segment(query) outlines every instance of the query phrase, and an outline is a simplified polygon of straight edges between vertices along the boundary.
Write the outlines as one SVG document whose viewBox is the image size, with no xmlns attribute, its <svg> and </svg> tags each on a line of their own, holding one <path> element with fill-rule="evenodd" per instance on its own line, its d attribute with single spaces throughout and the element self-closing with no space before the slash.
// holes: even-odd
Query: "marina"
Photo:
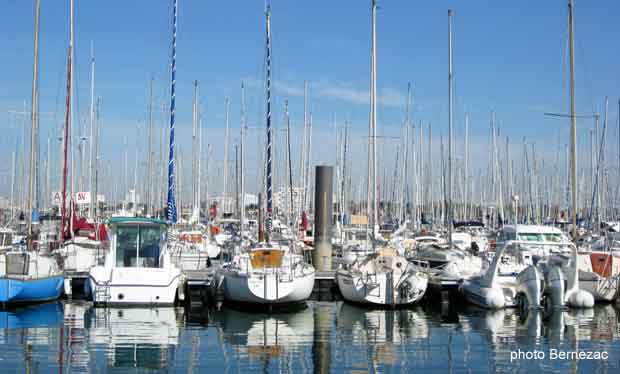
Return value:
<svg viewBox="0 0 620 374">
<path fill-rule="evenodd" d="M 71 0 L 53 12 L 43 0 L 34 0 L 33 34 L 27 34 L 28 45 L 33 45 L 30 97 L 22 111 L 9 110 L 0 164 L 8 178 L 0 179 L 0 363 L 11 372 L 373 372 L 620 372 L 620 104 L 614 115 L 607 97 L 610 69 L 593 92 L 586 61 L 617 53 L 612 47 L 586 55 L 576 25 L 591 45 L 594 8 L 568 0 L 543 5 L 548 18 L 563 15 L 536 32 L 554 40 L 524 38 L 541 50 L 525 57 L 540 63 L 549 87 L 533 92 L 538 82 L 506 76 L 510 93 L 489 97 L 470 79 L 495 73 L 471 69 L 483 57 L 471 51 L 478 17 L 446 7 L 438 19 L 436 7 L 385 3 L 350 4 L 348 24 L 358 26 L 348 37 L 342 30 L 322 40 L 347 40 L 362 68 L 350 66 L 356 77 L 363 76 L 364 89 L 356 92 L 349 83 L 331 88 L 328 79 L 292 79 L 290 58 L 309 54 L 296 50 L 301 42 L 279 43 L 310 25 L 295 24 L 288 17 L 303 7 L 270 1 L 235 11 L 246 16 L 247 57 L 230 59 L 214 71 L 194 64 L 204 41 L 225 50 L 213 33 L 197 33 L 195 14 L 203 5 L 167 0 L 147 11 L 158 32 L 139 34 L 151 42 L 133 43 L 137 51 L 153 42 L 148 62 L 136 76 L 114 80 L 108 42 L 124 43 L 123 37 L 92 37 L 86 64 L 82 35 L 93 36 L 91 6 Z M 424 22 L 440 36 L 432 44 L 445 46 L 431 69 L 443 71 L 429 80 L 409 51 L 402 51 L 411 66 L 399 73 L 385 70 L 399 61 L 394 27 L 403 21 L 399 8 L 434 14 Z M 216 71 L 232 69 L 243 61 L 244 78 L 225 83 Z M 57 104 L 49 120 L 50 76 L 58 75 Z M 406 90 L 385 88 L 385 82 L 413 75 L 415 84 L 405 78 Z M 50 63 L 50 49 L 61 40 L 62 65 Z M 64 27 L 63 32 L 49 32 L 48 17 Z M 427 103 L 439 81 L 448 88 Z M 146 83 L 141 97 L 126 87 Z M 260 67 L 258 74 L 248 77 L 246 64 Z M 534 108 L 528 99 L 552 97 Z M 118 113 L 142 118 L 124 123 Z M 209 11 L 232 11 L 220 3 Z M 493 27 L 500 31 L 509 26 L 496 20 Z M 138 53 L 122 61 L 133 61 L 145 57 Z M 100 95 L 116 83 L 115 94 Z M 523 5 L 522 11 L 537 12 L 533 5 Z M 512 61 L 513 74 L 524 64 Z M 518 88 L 529 91 L 520 102 Z M 576 91 L 582 80 L 589 90 Z M 481 125 L 481 110 L 489 121 Z M 14 79 L 2 73 L 0 81 Z"/>
</svg>

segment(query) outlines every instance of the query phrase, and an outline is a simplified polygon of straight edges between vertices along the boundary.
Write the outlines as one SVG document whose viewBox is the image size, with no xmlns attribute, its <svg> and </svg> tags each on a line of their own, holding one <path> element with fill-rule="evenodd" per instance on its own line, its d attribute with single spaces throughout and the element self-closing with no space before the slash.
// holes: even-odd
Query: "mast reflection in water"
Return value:
<svg viewBox="0 0 620 374">
<path fill-rule="evenodd" d="M 95 308 L 85 301 L 44 304 L 0 312 L 0 360 L 3 372 L 181 372 L 280 372 L 323 373 L 440 371 L 445 372 L 549 372 L 620 373 L 620 312 L 615 305 L 604 305 L 582 311 L 557 311 L 549 315 L 533 311 L 522 316 L 514 310 L 485 311 L 472 307 L 446 310 L 425 305 L 393 310 L 373 310 L 338 302 L 310 302 L 306 308 L 286 313 L 259 314 L 230 309 L 219 310 L 171 308 Z M 607 352 L 608 360 L 549 360 L 550 349 L 561 351 Z M 511 361 L 511 353 L 519 349 L 525 351 L 539 350 L 546 353 L 546 359 Z"/>
</svg>

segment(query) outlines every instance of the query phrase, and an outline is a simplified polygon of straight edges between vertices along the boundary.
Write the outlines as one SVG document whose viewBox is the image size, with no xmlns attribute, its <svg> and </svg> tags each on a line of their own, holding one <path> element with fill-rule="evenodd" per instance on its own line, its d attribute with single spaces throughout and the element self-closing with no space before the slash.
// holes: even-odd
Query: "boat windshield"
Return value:
<svg viewBox="0 0 620 374">
<path fill-rule="evenodd" d="M 518 240 L 522 241 L 547 242 L 562 242 L 562 235 L 559 233 L 518 233 Z"/>
<path fill-rule="evenodd" d="M 122 226 L 117 228 L 116 233 L 116 266 L 121 267 L 159 267 L 161 232 L 160 226 L 149 226 L 133 225 L 131 226 Z"/>
</svg>

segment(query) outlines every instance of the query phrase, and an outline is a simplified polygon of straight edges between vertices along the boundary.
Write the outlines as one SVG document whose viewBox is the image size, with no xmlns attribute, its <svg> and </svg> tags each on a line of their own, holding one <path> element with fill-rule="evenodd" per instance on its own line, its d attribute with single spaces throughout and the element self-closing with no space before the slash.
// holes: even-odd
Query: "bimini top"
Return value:
<svg viewBox="0 0 620 374">
<path fill-rule="evenodd" d="M 105 222 L 109 225 L 126 224 L 141 224 L 162 225 L 168 225 L 165 221 L 156 218 L 138 217 L 111 217 Z"/>
</svg>

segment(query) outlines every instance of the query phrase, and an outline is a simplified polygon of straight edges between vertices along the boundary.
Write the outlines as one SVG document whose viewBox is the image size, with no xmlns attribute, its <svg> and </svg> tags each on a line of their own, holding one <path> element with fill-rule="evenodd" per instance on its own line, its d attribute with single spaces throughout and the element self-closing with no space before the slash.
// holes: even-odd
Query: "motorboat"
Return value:
<svg viewBox="0 0 620 374">
<path fill-rule="evenodd" d="M 497 246 L 501 246 L 505 241 L 517 241 L 521 243 L 521 247 L 527 247 L 528 251 L 538 258 L 543 259 L 548 257 L 552 254 L 556 254 L 561 253 L 570 254 L 571 252 L 569 247 L 571 243 L 570 239 L 558 228 L 546 225 L 525 225 L 519 224 L 517 225 L 504 225 L 498 234 Z"/>
<path fill-rule="evenodd" d="M 88 290 L 85 294 L 90 294 L 95 304 L 138 305 L 142 304 L 155 305 L 170 305 L 174 303 L 178 288 L 181 281 L 181 270 L 172 263 L 167 245 L 166 235 L 166 222 L 157 219 L 134 217 L 112 217 L 107 223 L 111 236 L 110 250 L 106 254 L 103 264 L 92 267 L 89 272 Z"/>
</svg>

